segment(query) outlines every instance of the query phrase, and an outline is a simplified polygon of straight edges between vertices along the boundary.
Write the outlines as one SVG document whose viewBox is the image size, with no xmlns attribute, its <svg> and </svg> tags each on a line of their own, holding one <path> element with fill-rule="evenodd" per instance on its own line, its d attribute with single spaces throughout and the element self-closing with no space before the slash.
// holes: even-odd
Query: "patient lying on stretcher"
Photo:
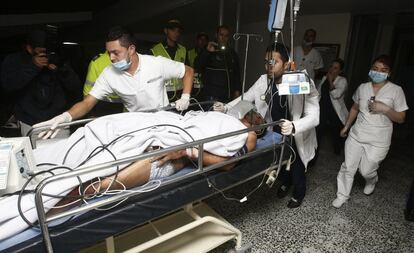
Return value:
<svg viewBox="0 0 414 253">
<path fill-rule="evenodd" d="M 36 164 L 56 164 L 58 169 L 52 171 L 55 175 L 77 169 L 81 166 L 89 166 L 126 158 L 138 155 L 153 147 L 168 148 L 198 140 L 245 129 L 247 127 L 240 120 L 228 115 L 217 112 L 187 112 L 184 116 L 169 112 L 162 111 L 155 113 L 126 113 L 111 115 L 97 119 L 80 128 L 67 139 L 35 149 L 34 153 Z M 117 189 L 124 185 L 127 189 L 139 185 L 154 179 L 159 179 L 163 176 L 167 176 L 181 169 L 186 165 L 197 161 L 197 149 L 192 148 L 169 153 L 164 156 L 141 160 L 118 167 L 114 166 L 105 167 L 99 170 L 49 183 L 44 187 L 42 200 L 46 211 L 54 210 L 64 202 L 71 202 L 69 198 L 63 198 L 69 194 L 76 194 L 80 183 L 90 185 L 97 178 L 101 178 L 99 188 L 103 190 L 109 187 L 112 178 L 116 175 L 117 180 L 111 185 L 111 189 Z M 29 191 L 35 189 L 36 184 L 29 184 L 27 188 L 28 192 L 19 199 L 18 195 L 13 195 L 0 200 L 0 209 L 4 210 L 0 219 L 0 241 L 25 229 L 29 226 L 26 222 L 37 222 L 37 214 L 34 201 L 34 193 Z M 256 142 L 256 133 L 248 132 L 209 142 L 204 144 L 203 163 L 207 166 L 230 158 L 241 152 L 249 152 L 255 148 Z M 95 190 L 91 188 L 85 194 L 94 194 Z M 249 127 L 247 119 L 241 119 Z M 16 208 L 19 202 L 21 213 Z M 223 169 L 229 169 L 234 165 L 229 165 Z M 25 216 L 26 221 L 22 218 L 21 214 Z"/>
<path fill-rule="evenodd" d="M 85 189 L 83 195 L 92 195 L 97 194 L 101 191 L 127 189 L 147 183 L 148 181 L 157 180 L 167 177 L 175 173 L 185 167 L 192 164 L 196 164 L 198 160 L 199 152 L 197 148 L 194 147 L 170 152 L 163 155 L 136 161 L 123 169 L 119 172 L 102 180 L 92 180 L 83 184 L 82 188 Z M 253 130 L 242 136 L 245 144 L 232 156 L 240 156 L 249 152 L 255 149 L 257 136 Z M 206 166 L 218 163 L 230 159 L 231 156 L 218 155 L 204 150 L 203 157 L 203 165 Z M 253 110 L 240 119 L 241 123 L 246 127 L 251 127 L 253 123 L 256 125 L 264 122 L 257 119 L 257 115 L 253 115 Z M 64 199 L 57 204 L 57 206 L 65 205 L 69 202 L 73 201 L 73 197 L 79 196 L 79 188 L 75 188 L 68 196 L 70 197 Z M 215 122 L 212 124 L 230 124 L 236 120 L 230 116 L 224 115 L 220 115 L 220 122 Z M 234 167 L 235 164 L 230 164 L 220 168 L 223 170 L 228 170 Z M 147 151 L 151 151 L 161 147 L 148 146 Z M 231 140 L 227 142 L 232 146 L 231 142 L 235 142 Z M 236 142 L 243 143 L 238 140 Z M 214 113 L 209 111 L 209 114 Z M 55 211 L 50 212 L 55 214 Z M 58 212 L 61 210 L 55 210 Z"/>
</svg>

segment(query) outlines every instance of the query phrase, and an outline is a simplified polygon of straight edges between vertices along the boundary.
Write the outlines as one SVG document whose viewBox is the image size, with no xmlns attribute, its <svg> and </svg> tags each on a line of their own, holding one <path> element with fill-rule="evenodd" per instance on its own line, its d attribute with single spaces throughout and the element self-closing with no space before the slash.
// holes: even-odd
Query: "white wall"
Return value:
<svg viewBox="0 0 414 253">
<path fill-rule="evenodd" d="M 314 28 L 317 32 L 316 43 L 333 43 L 341 45 L 339 57 L 344 58 L 350 22 L 351 15 L 348 13 L 341 13 L 339 14 L 319 15 L 299 16 L 297 22 L 297 26 L 295 36 L 295 40 L 298 44 L 302 41 L 305 30 L 309 28 Z"/>
</svg>

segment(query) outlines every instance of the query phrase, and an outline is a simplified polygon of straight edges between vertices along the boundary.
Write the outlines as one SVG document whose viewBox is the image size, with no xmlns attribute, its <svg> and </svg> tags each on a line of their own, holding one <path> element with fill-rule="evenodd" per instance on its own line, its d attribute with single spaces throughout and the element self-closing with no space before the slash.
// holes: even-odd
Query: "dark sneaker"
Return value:
<svg viewBox="0 0 414 253">
<path fill-rule="evenodd" d="M 281 185 L 278 190 L 277 193 L 277 197 L 281 199 L 282 198 L 286 197 L 288 193 L 289 188 L 287 186 L 283 185 Z"/>
<path fill-rule="evenodd" d="M 302 202 L 302 201 L 297 200 L 293 198 L 291 198 L 288 203 L 287 206 L 289 208 L 296 208 L 300 206 L 301 206 Z"/>
</svg>

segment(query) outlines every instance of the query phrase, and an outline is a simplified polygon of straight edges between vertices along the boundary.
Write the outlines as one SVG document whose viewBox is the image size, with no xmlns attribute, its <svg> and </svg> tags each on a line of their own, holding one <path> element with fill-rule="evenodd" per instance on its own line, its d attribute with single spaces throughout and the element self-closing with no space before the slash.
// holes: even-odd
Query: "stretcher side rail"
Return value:
<svg viewBox="0 0 414 253">
<path fill-rule="evenodd" d="M 100 118 L 98 117 L 90 117 L 92 118 L 81 119 L 65 123 L 58 124 L 56 128 L 63 128 L 85 124 L 86 124 L 94 120 Z M 35 138 L 35 134 L 39 133 L 43 131 L 49 130 L 50 126 L 46 126 L 42 127 L 39 127 L 30 129 L 26 135 L 30 138 L 32 144 L 32 148 L 36 148 L 36 144 L 37 138 Z M 175 105 L 174 107 L 171 103 L 170 105 L 163 107 L 151 109 L 136 111 L 139 112 L 149 112 L 147 113 L 162 111 L 170 111 L 175 110 Z M 201 101 L 203 102 L 191 103 L 190 102 L 189 107 L 200 107 L 203 105 L 207 105 L 212 104 L 215 102 L 213 101 Z"/>
<path fill-rule="evenodd" d="M 42 199 L 42 192 L 45 186 L 50 183 L 65 178 L 73 177 L 97 170 L 121 164 L 128 163 L 138 160 L 166 153 L 172 151 L 184 149 L 188 147 L 198 146 L 200 151 L 199 161 L 200 159 L 202 161 L 202 152 L 204 143 L 244 133 L 246 132 L 280 124 L 280 121 L 268 123 L 252 127 L 253 128 L 244 129 L 225 134 L 220 135 L 180 145 L 135 156 L 96 165 L 81 167 L 76 171 L 64 173 L 44 179 L 36 188 L 35 199 L 37 212 L 38 212 L 39 223 L 43 236 L 47 252 L 53 252 L 52 246 L 47 224 L 53 220 L 89 210 L 112 203 L 131 196 L 139 194 L 140 193 L 122 193 L 113 197 L 94 203 L 90 205 L 78 208 L 74 210 L 67 211 L 55 216 L 50 217 L 46 219 L 46 215 Z M 210 171 L 228 164 L 236 162 L 246 158 L 251 157 L 275 148 L 276 147 L 270 147 L 263 150 L 257 150 L 246 154 L 246 155 L 230 159 L 204 168 L 202 162 L 197 165 L 200 167 L 194 172 L 179 178 L 164 182 L 163 185 L 167 185 L 185 178 Z"/>
</svg>

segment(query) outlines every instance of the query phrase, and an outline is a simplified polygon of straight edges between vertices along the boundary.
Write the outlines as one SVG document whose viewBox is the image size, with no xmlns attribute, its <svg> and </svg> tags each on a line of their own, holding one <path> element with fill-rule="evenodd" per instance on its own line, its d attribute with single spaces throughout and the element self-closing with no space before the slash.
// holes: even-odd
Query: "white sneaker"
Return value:
<svg viewBox="0 0 414 253">
<path fill-rule="evenodd" d="M 347 203 L 347 199 L 339 198 L 337 197 L 332 203 L 332 205 L 336 208 L 340 208 L 346 201 Z"/>
<path fill-rule="evenodd" d="M 378 177 L 375 177 L 375 178 L 368 180 L 366 180 L 366 183 L 363 191 L 365 195 L 370 195 L 374 192 L 375 186 L 378 181 Z"/>
<path fill-rule="evenodd" d="M 373 183 L 368 184 L 367 182 L 364 188 L 363 193 L 366 195 L 371 195 L 374 191 L 376 183 L 377 182 Z"/>
</svg>

